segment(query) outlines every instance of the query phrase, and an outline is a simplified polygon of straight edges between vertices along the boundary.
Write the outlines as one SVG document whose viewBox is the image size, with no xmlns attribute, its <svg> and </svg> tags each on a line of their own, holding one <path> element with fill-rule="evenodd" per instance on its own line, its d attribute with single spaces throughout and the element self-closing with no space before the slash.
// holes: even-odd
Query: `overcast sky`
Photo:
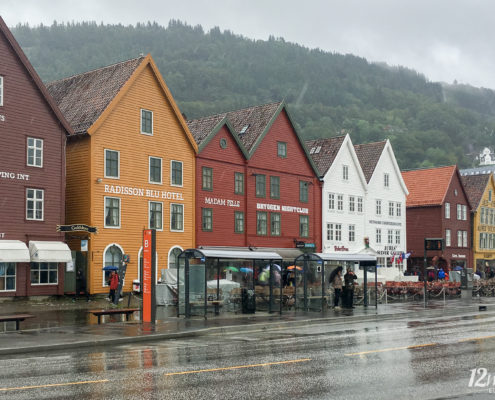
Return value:
<svg viewBox="0 0 495 400">
<path fill-rule="evenodd" d="M 364 57 L 370 61 L 383 61 L 391 65 L 401 65 L 412 68 L 424 74 L 432 81 L 458 82 L 495 89 L 495 47 L 492 41 L 495 37 L 495 0 L 253 0 L 40 0 L 39 0 L 0 0 L 0 14 L 9 27 L 24 23 L 49 25 L 53 22 L 84 21 L 130 24 L 153 21 L 165 26 L 170 19 L 178 19 L 191 25 L 201 24 L 206 30 L 216 26 L 250 38 L 266 40 L 271 35 L 312 48 L 319 48 L 327 51 L 352 54 Z"/>
</svg>

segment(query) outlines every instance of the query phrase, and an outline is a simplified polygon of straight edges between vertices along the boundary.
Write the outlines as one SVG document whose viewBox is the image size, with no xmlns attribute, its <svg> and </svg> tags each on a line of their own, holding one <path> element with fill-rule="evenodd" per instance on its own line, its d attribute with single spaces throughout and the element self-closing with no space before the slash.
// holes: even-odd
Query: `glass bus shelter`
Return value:
<svg viewBox="0 0 495 400">
<path fill-rule="evenodd" d="M 187 318 L 194 316 L 202 316 L 207 317 L 207 313 L 212 313 L 216 315 L 226 312 L 254 313 L 255 311 L 282 312 L 282 275 L 281 266 L 282 257 L 274 252 L 233 251 L 225 250 L 189 249 L 183 251 L 178 257 L 177 269 L 178 285 L 178 316 L 183 315 Z"/>
</svg>

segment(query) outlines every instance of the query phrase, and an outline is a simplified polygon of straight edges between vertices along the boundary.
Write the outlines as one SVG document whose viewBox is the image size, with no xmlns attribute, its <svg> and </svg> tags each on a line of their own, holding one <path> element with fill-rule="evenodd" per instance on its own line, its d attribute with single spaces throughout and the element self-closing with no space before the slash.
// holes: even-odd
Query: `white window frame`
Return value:
<svg viewBox="0 0 495 400">
<path fill-rule="evenodd" d="M 103 215 L 104 223 L 104 228 L 113 229 L 120 229 L 121 227 L 121 220 L 122 204 L 121 199 L 120 197 L 110 196 L 104 196 L 104 217 Z M 119 202 L 119 222 L 118 226 L 107 226 L 106 221 L 106 200 L 108 199 L 117 199 Z"/>
<path fill-rule="evenodd" d="M 27 137 L 26 148 L 26 165 L 29 166 L 33 167 L 42 168 L 43 166 L 43 151 L 44 143 L 43 139 L 31 137 Z M 33 149 L 34 154 L 33 155 L 33 159 L 34 163 L 29 163 L 29 149 Z M 36 156 L 36 150 L 40 151 L 40 165 L 37 165 L 36 162 L 37 157 Z M 31 138 L 34 142 L 34 145 L 32 146 L 29 145 L 29 141 Z M 40 148 L 36 145 L 39 143 L 41 144 L 41 148 Z"/>
<path fill-rule="evenodd" d="M 389 179 L 390 177 L 388 173 L 384 173 L 384 186 L 385 188 L 389 188 L 390 184 L 390 179 Z"/>
<path fill-rule="evenodd" d="M 102 265 L 105 266 L 106 260 L 105 262 L 105 257 L 106 253 L 112 246 L 116 246 L 121 251 L 122 255 L 122 257 L 125 253 L 123 249 L 119 244 L 115 243 L 109 243 L 105 248 L 103 252 L 103 261 Z M 108 286 L 105 277 L 105 270 L 102 270 L 102 287 L 110 287 Z M 139 261 L 139 252 L 138 255 L 138 274 L 140 274 Z M 142 248 L 141 246 L 141 250 L 142 252 Z M 156 256 L 156 260 L 158 259 Z"/>
<path fill-rule="evenodd" d="M 5 282 L 5 286 L 6 288 L 6 283 L 7 277 L 14 277 L 14 289 L 6 289 L 0 290 L 0 293 L 11 292 L 15 292 L 17 287 L 17 263 L 13 262 L 2 262 L 4 263 L 0 263 L 1 264 L 14 264 L 14 275 L 9 275 L 5 274 L 4 276 Z M 7 271 L 8 266 L 4 267 L 6 268 L 5 271 Z"/>
<path fill-rule="evenodd" d="M 462 206 L 461 204 L 457 204 L 457 220 L 462 220 Z"/>
<path fill-rule="evenodd" d="M 459 230 L 457 232 L 457 247 L 462 247 L 462 232 L 463 231 Z"/>
<path fill-rule="evenodd" d="M 387 229 L 387 244 L 392 245 L 393 245 L 394 234 L 393 230 L 389 229 L 388 231 Z"/>
<path fill-rule="evenodd" d="M 148 229 L 156 229 L 156 231 L 163 231 L 163 220 L 164 208 L 164 204 L 163 202 L 155 201 L 148 201 Z M 152 202 L 154 204 L 161 204 L 161 221 L 160 223 L 161 227 L 160 229 L 156 228 L 152 228 L 150 223 L 151 221 L 151 206 Z"/>
<path fill-rule="evenodd" d="M 178 203 L 170 203 L 170 231 L 173 232 L 184 232 L 184 228 L 185 222 L 184 224 L 185 214 L 185 208 L 184 204 Z M 178 206 L 182 207 L 182 229 L 173 229 L 172 226 L 172 214 L 173 206 Z"/>
<path fill-rule="evenodd" d="M 335 224 L 335 241 L 340 242 L 342 241 L 342 224 Z"/>
<path fill-rule="evenodd" d="M 332 223 L 327 223 L 327 240 L 329 241 L 333 241 L 335 236 L 334 235 L 334 224 Z"/>
<path fill-rule="evenodd" d="M 161 185 L 163 182 L 163 161 L 161 157 L 149 156 L 149 171 L 148 176 L 149 182 L 150 184 Z M 160 181 L 158 182 L 152 181 L 151 178 L 151 159 L 159 159 L 160 161 Z"/>
<path fill-rule="evenodd" d="M 140 111 L 140 133 L 144 135 L 153 136 L 154 128 L 154 118 L 153 111 L 146 109 L 141 108 Z M 143 121 L 143 112 L 150 112 L 151 114 L 151 133 L 145 132 L 142 131 Z"/>
<path fill-rule="evenodd" d="M 359 213 L 363 213 L 363 197 L 359 196 L 358 198 L 357 196 L 357 212 Z"/>
<path fill-rule="evenodd" d="M 120 151 L 109 149 L 104 149 L 104 176 L 105 178 L 114 179 L 120 179 Z M 107 151 L 109 152 L 113 152 L 117 153 L 118 157 L 117 170 L 117 176 L 115 176 L 107 175 L 107 156 L 106 158 Z"/>
<path fill-rule="evenodd" d="M 349 196 L 349 212 L 355 212 L 356 207 L 355 206 L 355 196 Z"/>
<path fill-rule="evenodd" d="M 395 202 L 390 201 L 389 204 L 389 216 L 392 216 L 392 218 L 395 214 Z"/>
<path fill-rule="evenodd" d="M 377 244 L 381 244 L 382 242 L 382 232 L 381 228 L 376 228 L 375 232 L 376 236 L 376 242 Z"/>
<path fill-rule="evenodd" d="M 445 204 L 445 217 L 446 219 L 450 219 L 451 214 L 450 211 L 450 204 L 451 203 L 447 202 Z"/>
<path fill-rule="evenodd" d="M 3 106 L 4 92 L 4 80 L 3 76 L 0 76 L 0 106 Z"/>
<path fill-rule="evenodd" d="M 342 167 L 342 178 L 344 181 L 348 181 L 349 179 L 349 166 L 345 164 L 343 164 Z"/>
<path fill-rule="evenodd" d="M 395 233 L 395 244 L 398 245 L 401 243 L 401 230 L 396 230 Z"/>
<path fill-rule="evenodd" d="M 30 188 L 26 188 L 26 220 L 37 221 L 44 221 L 44 190 L 42 189 Z M 31 218 L 28 217 L 28 201 L 29 201 L 32 200 L 33 202 L 33 217 Z M 38 209 L 37 205 L 40 201 L 41 203 L 41 218 L 36 218 L 36 212 Z M 39 191 L 43 194 L 41 200 L 37 199 L 36 193 Z M 28 198 L 28 194 L 30 190 L 32 190 L 34 195 L 33 199 Z"/>
<path fill-rule="evenodd" d="M 342 211 L 344 210 L 343 201 L 344 203 L 344 198 L 343 194 L 338 194 L 337 197 L 337 209 L 338 211 Z"/>
<path fill-rule="evenodd" d="M 175 160 L 171 160 L 170 163 L 170 178 L 171 186 L 178 187 L 183 187 L 184 179 L 184 175 L 183 162 L 181 161 Z M 174 184 L 173 181 L 173 164 L 176 163 L 180 163 L 181 165 L 181 184 Z"/>
<path fill-rule="evenodd" d="M 329 193 L 328 200 L 328 206 L 329 210 L 335 210 L 335 193 Z"/>
<path fill-rule="evenodd" d="M 355 234 L 355 225 L 352 224 L 348 226 L 348 236 L 349 242 L 355 242 L 356 237 Z"/>
<path fill-rule="evenodd" d="M 462 218 L 463 220 L 467 220 L 467 207 L 466 205 L 462 205 Z"/>
<path fill-rule="evenodd" d="M 382 203 L 381 199 L 376 199 L 375 206 L 375 211 L 376 215 L 382 215 Z"/>
<path fill-rule="evenodd" d="M 52 282 L 42 283 L 40 281 L 41 272 L 40 265 L 44 263 L 40 262 L 31 262 L 30 265 L 30 271 L 28 279 L 31 286 L 54 286 L 58 285 L 59 272 L 58 263 L 56 262 L 46 262 L 47 265 L 48 263 L 48 279 L 49 277 L 49 271 L 51 271 L 56 270 L 57 274 L 57 278 L 56 282 Z M 39 271 L 38 279 L 38 283 L 33 283 L 31 280 L 31 274 L 33 271 L 33 265 L 37 265 L 38 266 L 37 270 Z M 54 268 L 50 268 L 50 266 L 55 266 Z"/>
<path fill-rule="evenodd" d="M 467 248 L 468 247 L 467 238 L 467 231 L 462 231 L 463 239 L 463 247 Z M 491 238 L 491 233 L 490 236 Z"/>
<path fill-rule="evenodd" d="M 446 247 L 450 247 L 451 245 L 451 231 L 450 229 L 446 229 L 445 233 L 446 243 Z"/>
</svg>

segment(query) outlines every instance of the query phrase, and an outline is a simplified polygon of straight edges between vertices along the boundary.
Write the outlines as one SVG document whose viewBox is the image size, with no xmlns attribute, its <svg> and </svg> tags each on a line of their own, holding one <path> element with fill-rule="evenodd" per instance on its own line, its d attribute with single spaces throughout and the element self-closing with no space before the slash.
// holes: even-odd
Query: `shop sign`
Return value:
<svg viewBox="0 0 495 400">
<path fill-rule="evenodd" d="M 285 205 L 271 204 L 261 203 L 257 203 L 257 209 L 260 210 L 265 210 L 272 211 L 297 213 L 304 214 L 309 214 L 309 212 L 308 208 L 304 208 Z"/>
<path fill-rule="evenodd" d="M 452 258 L 456 258 L 465 259 L 466 257 L 466 255 L 462 254 L 452 254 Z"/>
<path fill-rule="evenodd" d="M 183 200 L 183 194 L 179 192 L 173 192 L 156 190 L 140 188 L 125 186 L 104 185 L 104 192 L 112 194 L 119 194 L 132 196 L 145 197 L 159 199 L 179 200 Z"/>
<path fill-rule="evenodd" d="M 334 246 L 334 251 L 349 251 L 349 248 L 342 246 Z"/>
<path fill-rule="evenodd" d="M 29 174 L 20 173 L 18 172 L 0 171 L 0 179 L 20 180 L 23 181 L 29 181 Z"/>
<path fill-rule="evenodd" d="M 57 232 L 81 232 L 98 233 L 98 228 L 96 227 L 92 227 L 87 225 L 81 224 L 76 224 L 72 225 L 57 225 Z"/>
<path fill-rule="evenodd" d="M 397 251 L 397 246 L 391 245 L 389 246 L 385 246 L 383 250 L 379 250 L 378 249 L 377 254 L 382 255 L 389 256 Z"/>
<path fill-rule="evenodd" d="M 395 226 L 402 226 L 402 223 L 400 222 L 387 221 L 369 220 L 369 223 L 372 224 L 386 225 Z"/>
<path fill-rule="evenodd" d="M 216 205 L 232 207 L 236 207 L 236 208 L 240 207 L 240 201 L 238 200 L 223 199 L 219 198 L 205 197 L 205 204 L 212 205 Z"/>
<path fill-rule="evenodd" d="M 478 226 L 478 231 L 482 231 L 495 232 L 495 226 L 479 225 Z"/>
</svg>

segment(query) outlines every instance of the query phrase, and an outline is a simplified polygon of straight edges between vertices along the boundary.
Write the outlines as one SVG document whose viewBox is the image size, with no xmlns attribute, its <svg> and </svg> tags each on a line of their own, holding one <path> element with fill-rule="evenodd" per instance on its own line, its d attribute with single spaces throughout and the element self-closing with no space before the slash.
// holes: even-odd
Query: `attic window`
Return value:
<svg viewBox="0 0 495 400">
<path fill-rule="evenodd" d="M 316 149 L 315 147 L 312 147 L 310 151 L 310 154 L 314 154 L 314 153 Z"/>
<path fill-rule="evenodd" d="M 244 126 L 239 133 L 239 134 L 243 134 L 247 131 L 250 126 L 249 124 L 248 124 Z"/>
<path fill-rule="evenodd" d="M 314 154 L 318 154 L 320 151 L 321 150 L 321 146 L 319 146 L 315 149 Z"/>
</svg>

